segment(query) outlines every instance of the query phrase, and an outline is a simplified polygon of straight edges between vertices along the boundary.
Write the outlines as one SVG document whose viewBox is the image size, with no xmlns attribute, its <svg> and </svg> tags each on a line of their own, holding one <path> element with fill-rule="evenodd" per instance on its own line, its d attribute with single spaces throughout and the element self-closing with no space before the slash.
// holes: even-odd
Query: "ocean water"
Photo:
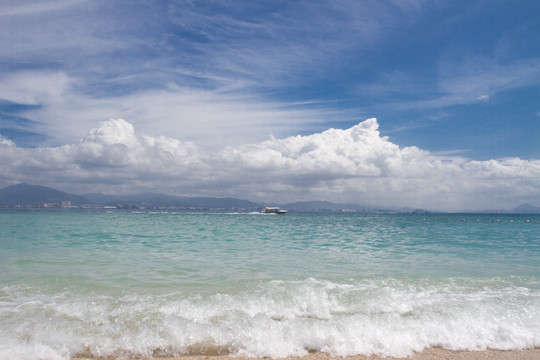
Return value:
<svg viewBox="0 0 540 360">
<path fill-rule="evenodd" d="M 376 354 L 384 356 L 406 356 L 431 346 L 452 349 L 518 349 L 540 347 L 540 215 L 432 214 L 333 214 L 290 213 L 282 216 L 248 213 L 58 210 L 0 210 L 0 359 L 68 359 L 75 356 L 114 358 L 138 358 L 187 354 L 228 354 L 278 358 L 321 350 L 333 355 Z"/>
</svg>

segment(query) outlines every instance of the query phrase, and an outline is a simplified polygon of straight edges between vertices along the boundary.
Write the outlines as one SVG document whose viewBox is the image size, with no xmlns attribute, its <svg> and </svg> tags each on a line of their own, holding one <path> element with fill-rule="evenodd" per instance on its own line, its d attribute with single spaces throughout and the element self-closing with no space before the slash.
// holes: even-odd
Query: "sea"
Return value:
<svg viewBox="0 0 540 360">
<path fill-rule="evenodd" d="M 540 347 L 540 215 L 498 214 L 430 214 L 290 213 L 283 215 L 267 215 L 258 213 L 57 209 L 1 209 L 0 214 L 0 359 L 69 359 L 73 357 L 123 359 L 186 355 L 230 355 L 278 358 L 322 352 L 338 357 L 359 354 L 404 357 L 427 348 L 437 347 L 456 350 L 521 349 Z"/>
</svg>

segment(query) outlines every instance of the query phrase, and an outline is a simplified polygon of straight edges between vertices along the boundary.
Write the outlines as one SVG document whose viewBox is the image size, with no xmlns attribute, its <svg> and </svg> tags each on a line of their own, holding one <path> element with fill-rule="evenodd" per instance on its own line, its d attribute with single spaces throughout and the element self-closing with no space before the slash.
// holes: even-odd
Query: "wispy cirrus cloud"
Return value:
<svg viewBox="0 0 540 360">
<path fill-rule="evenodd" d="M 61 72 L 24 71 L 13 74 L 8 74 L 0 78 L 0 98 L 6 101 L 27 105 L 39 105 L 52 104 L 61 102 L 67 93 L 72 90 L 74 81 L 66 74 Z"/>
<path fill-rule="evenodd" d="M 441 109 L 451 106 L 472 104 L 484 101 L 494 96 L 504 92 L 538 84 L 540 80 L 540 58 L 527 59 L 499 65 L 495 60 L 482 57 L 474 57 L 463 61 L 453 61 L 445 60 L 441 62 L 434 82 L 429 82 L 427 78 L 417 78 L 412 74 L 401 72 L 384 73 L 373 83 L 361 85 L 358 89 L 360 93 L 378 100 L 380 106 L 397 110 L 418 109 Z M 390 95 L 399 99 L 391 101 L 386 100 Z"/>
<path fill-rule="evenodd" d="M 17 0 L 5 0 L 0 5 L 0 17 L 26 16 L 39 14 L 40 15 L 46 14 L 71 7 L 72 6 L 86 2 L 88 0 L 53 0 L 45 2 L 19 1 Z"/>
<path fill-rule="evenodd" d="M 85 131 L 81 124 L 97 125 L 101 120 L 112 114 L 128 119 L 144 131 L 156 135 L 165 128 L 169 135 L 188 140 L 195 140 L 205 147 L 219 148 L 229 144 L 240 144 L 248 141 L 261 141 L 271 134 L 278 136 L 300 132 L 304 126 L 318 126 L 326 120 L 326 116 L 345 116 L 344 114 L 322 104 L 315 110 L 306 109 L 303 103 L 266 101 L 255 95 L 183 88 L 172 84 L 160 89 L 149 89 L 118 96 L 93 97 L 78 89 L 80 80 L 71 78 L 64 73 L 55 73 L 36 71 L 26 71 L 2 77 L 0 88 L 0 97 L 11 102 L 35 106 L 25 106 L 18 110 L 16 115 L 35 120 L 29 125 L 28 131 L 38 131 L 49 136 L 49 144 L 67 143 L 72 139 L 83 136 Z"/>
<path fill-rule="evenodd" d="M 465 61 L 457 62 L 443 62 L 439 73 L 438 90 L 449 99 L 454 99 L 455 104 L 484 100 L 484 96 L 492 96 L 502 92 L 529 86 L 540 83 L 540 58 L 533 58 L 520 60 L 502 64 L 491 58 L 481 57 L 472 57 Z"/>
</svg>

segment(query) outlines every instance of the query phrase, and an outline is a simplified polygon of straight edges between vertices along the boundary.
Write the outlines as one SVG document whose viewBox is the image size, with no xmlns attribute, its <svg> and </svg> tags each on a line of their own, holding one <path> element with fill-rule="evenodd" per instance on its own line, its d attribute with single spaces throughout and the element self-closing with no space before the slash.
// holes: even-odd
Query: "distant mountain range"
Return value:
<svg viewBox="0 0 540 360">
<path fill-rule="evenodd" d="M 428 211 L 421 209 L 414 210 L 408 208 L 402 209 L 383 209 L 352 204 L 338 204 L 326 201 L 312 201 L 283 204 L 265 204 L 233 198 L 199 197 L 182 197 L 155 193 L 151 194 L 123 195 L 88 194 L 76 195 L 48 187 L 23 183 L 0 189 L 0 207 L 60 207 L 69 203 L 73 207 L 101 207 L 161 209 L 233 210 L 244 211 L 253 211 L 260 210 L 264 205 L 279 206 L 290 211 L 309 212 L 317 211 L 324 212 L 409 212 L 423 213 Z M 540 207 L 525 203 L 511 210 L 499 212 L 520 213 L 540 213 Z"/>
<path fill-rule="evenodd" d="M 516 213 L 540 213 L 540 207 L 532 205 L 528 203 L 527 203 L 520 205 L 513 209 L 512 210 L 511 212 Z"/>
<path fill-rule="evenodd" d="M 61 191 L 52 188 L 22 183 L 20 184 L 6 187 L 0 190 L 0 205 L 33 207 L 42 207 L 46 203 L 60 203 L 63 201 L 70 201 L 72 205 L 78 206 L 88 203 L 88 200 L 80 196 L 74 195 Z"/>
<path fill-rule="evenodd" d="M 210 209 L 215 210 L 219 209 L 253 211 L 259 210 L 266 205 L 273 206 L 277 205 L 291 211 L 317 211 L 321 212 L 334 211 L 349 211 L 358 212 L 375 211 L 375 209 L 351 204 L 337 204 L 326 201 L 318 201 L 298 202 L 279 205 L 272 203 L 265 204 L 233 198 L 197 197 L 184 197 L 153 193 L 130 195 L 121 195 L 91 194 L 74 195 L 48 187 L 22 183 L 0 189 L 0 206 L 6 207 L 42 207 L 46 204 L 50 207 L 59 207 L 62 202 L 70 201 L 72 207 L 111 207 L 136 209 L 134 208 L 167 209 Z"/>
<path fill-rule="evenodd" d="M 231 209 L 254 210 L 260 209 L 262 205 L 250 201 L 231 198 L 197 197 L 182 197 L 160 194 L 143 194 L 122 196 L 98 194 L 92 194 L 74 195 L 48 187 L 22 183 L 15 185 L 6 187 L 0 190 L 0 205 L 12 207 L 44 207 L 44 203 L 52 205 L 57 204 L 59 208 L 61 203 L 68 201 L 75 207 L 87 207 L 110 206 L 120 208 L 153 208 L 202 209 Z"/>
</svg>

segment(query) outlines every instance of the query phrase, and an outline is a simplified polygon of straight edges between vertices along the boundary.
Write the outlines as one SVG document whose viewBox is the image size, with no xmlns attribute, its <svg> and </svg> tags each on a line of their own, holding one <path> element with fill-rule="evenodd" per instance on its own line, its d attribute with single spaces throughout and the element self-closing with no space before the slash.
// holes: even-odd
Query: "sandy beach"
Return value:
<svg viewBox="0 0 540 360">
<path fill-rule="evenodd" d="M 382 357 L 374 355 L 368 356 L 360 355 L 345 357 L 337 357 L 324 353 L 311 353 L 302 357 L 288 357 L 284 360 L 383 360 L 400 360 L 404 359 L 413 360 L 536 360 L 540 359 L 540 348 L 507 351 L 495 350 L 473 351 L 457 351 L 438 348 L 431 348 L 423 351 L 415 353 L 411 356 L 403 358 L 389 357 Z M 228 355 L 184 355 L 186 356 L 146 358 L 142 360 L 251 360 L 270 359 L 268 358 L 254 358 L 240 357 Z M 76 357 L 71 360 L 96 360 L 101 358 Z M 124 360 L 123 357 L 118 359 Z"/>
</svg>

